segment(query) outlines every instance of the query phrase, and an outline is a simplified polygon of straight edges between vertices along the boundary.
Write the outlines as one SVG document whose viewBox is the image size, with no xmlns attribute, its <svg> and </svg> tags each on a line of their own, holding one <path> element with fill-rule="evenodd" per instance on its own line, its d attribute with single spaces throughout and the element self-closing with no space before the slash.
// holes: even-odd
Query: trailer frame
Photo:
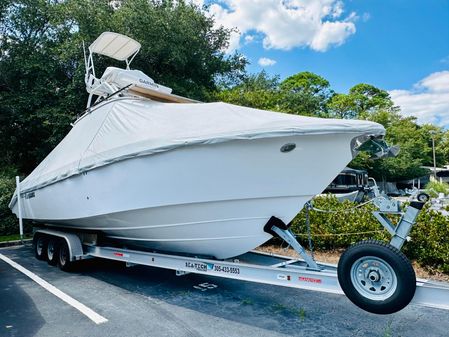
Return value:
<svg viewBox="0 0 449 337">
<path fill-rule="evenodd" d="M 70 248 L 70 262 L 93 258 L 100 258 L 124 262 L 128 266 L 138 265 L 175 270 L 177 277 L 191 273 L 214 277 L 218 277 L 300 289 L 340 295 L 344 295 L 338 281 L 336 265 L 316 262 L 317 268 L 310 268 L 304 259 L 285 256 L 257 251 L 252 251 L 231 259 L 220 260 L 216 259 L 157 252 L 137 250 L 98 245 L 92 242 L 84 244 L 78 234 L 54 229 L 35 229 L 35 235 L 44 235 L 66 241 Z M 449 284 L 422 279 L 418 279 L 416 283 L 417 288 L 411 304 L 435 308 L 449 310 Z"/>
</svg>

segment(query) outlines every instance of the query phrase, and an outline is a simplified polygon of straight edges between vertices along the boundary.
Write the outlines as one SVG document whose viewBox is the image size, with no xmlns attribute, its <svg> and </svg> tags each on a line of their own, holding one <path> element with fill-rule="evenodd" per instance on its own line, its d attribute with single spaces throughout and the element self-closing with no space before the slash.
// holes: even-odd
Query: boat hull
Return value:
<svg viewBox="0 0 449 337">
<path fill-rule="evenodd" d="M 352 158 L 350 141 L 360 134 L 337 134 L 305 135 L 229 141 L 222 143 L 184 147 L 158 154 L 132 158 L 97 168 L 44 187 L 35 191 L 33 196 L 22 198 L 23 217 L 54 226 L 103 232 L 106 236 L 120 240 L 129 245 L 137 245 L 159 250 L 227 258 L 247 252 L 272 238 L 262 229 L 271 216 L 276 216 L 288 224 L 308 200 L 322 191 Z M 286 144 L 296 144 L 295 148 L 288 153 L 279 151 Z M 13 209 L 17 213 L 17 202 Z"/>
</svg>

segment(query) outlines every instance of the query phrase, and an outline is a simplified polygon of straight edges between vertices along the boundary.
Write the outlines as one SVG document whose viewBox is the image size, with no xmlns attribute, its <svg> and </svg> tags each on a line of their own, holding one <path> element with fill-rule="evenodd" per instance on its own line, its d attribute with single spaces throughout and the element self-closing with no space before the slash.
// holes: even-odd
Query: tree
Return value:
<svg viewBox="0 0 449 337">
<path fill-rule="evenodd" d="M 349 96 L 352 98 L 355 114 L 356 117 L 367 118 L 369 114 L 380 110 L 397 111 L 397 107 L 395 107 L 393 102 L 390 96 L 387 91 L 378 88 L 369 84 L 361 83 L 356 85 L 349 90 Z"/>
<path fill-rule="evenodd" d="M 367 84 L 358 84 L 350 89 L 347 95 L 336 94 L 329 102 L 329 110 L 332 115 L 342 118 L 358 118 L 367 119 L 382 124 L 386 130 L 386 142 L 391 145 L 397 145 L 401 148 L 398 157 L 375 160 L 371 159 L 365 154 L 361 154 L 350 163 L 351 167 L 368 170 L 369 174 L 375 178 L 385 181 L 393 181 L 413 179 L 425 175 L 428 171 L 421 166 L 429 166 L 433 165 L 430 131 L 435 132 L 435 136 L 441 144 L 437 149 L 437 163 L 441 165 L 448 160 L 445 154 L 442 130 L 438 127 L 426 125 L 422 126 L 417 125 L 416 118 L 402 116 L 386 91 Z"/>
<path fill-rule="evenodd" d="M 330 116 L 338 118 L 360 118 L 365 119 L 369 118 L 371 114 L 377 114 L 382 111 L 391 114 L 397 113 L 400 110 L 394 104 L 390 96 L 387 91 L 378 88 L 372 85 L 362 83 L 356 85 L 350 89 L 348 94 L 336 94 L 331 97 L 327 104 L 328 111 Z"/>
<path fill-rule="evenodd" d="M 215 30 L 213 18 L 207 16 L 196 6 L 179 1 L 163 1 L 158 5 L 147 0 L 127 0 L 116 13 L 115 29 L 137 39 L 143 46 L 141 52 L 136 59 L 134 66 L 149 74 L 161 83 L 173 88 L 175 92 L 202 100 L 207 98 L 211 91 L 216 90 L 216 77 L 242 74 L 247 62 L 240 54 L 236 53 L 231 56 L 226 56 L 224 50 L 228 47 L 230 31 L 222 27 Z"/>
<path fill-rule="evenodd" d="M 310 72 L 300 72 L 284 80 L 280 85 L 281 92 L 283 96 L 281 108 L 283 111 L 295 114 L 306 115 L 320 116 L 324 117 L 327 116 L 327 104 L 333 93 L 327 80 L 320 76 Z"/>
<path fill-rule="evenodd" d="M 72 103 L 65 97 L 66 89 L 70 84 L 65 67 L 51 54 L 58 42 L 58 32 L 51 23 L 51 5 L 44 0 L 32 1 L 12 2 L 8 8 L 0 23 L 2 56 L 0 62 L 0 145 L 4 150 L 4 154 L 0 160 L 1 165 L 13 166 L 17 165 L 22 171 L 29 171 L 34 167 L 36 162 L 46 155 L 53 146 L 55 139 L 59 140 L 66 131 L 71 119 L 70 112 L 65 108 Z"/>
<path fill-rule="evenodd" d="M 279 89 L 279 76 L 270 77 L 264 70 L 262 72 L 244 77 L 239 84 L 231 88 L 224 89 L 218 92 L 215 97 L 217 100 L 254 108 L 279 111 L 280 107 L 281 95 Z"/>
<path fill-rule="evenodd" d="M 367 169 L 370 175 L 377 179 L 385 181 L 393 181 L 406 180 L 421 177 L 429 172 L 421 166 L 433 166 L 432 151 L 430 134 L 430 130 L 434 130 L 436 133 L 435 137 L 442 140 L 443 133 L 441 129 L 437 127 L 428 125 L 419 126 L 416 122 L 416 118 L 410 117 L 404 117 L 397 113 L 387 112 L 382 110 L 371 115 L 369 119 L 382 124 L 386 127 L 386 140 L 388 144 L 395 145 L 399 145 L 400 149 L 398 157 L 375 160 L 370 159 L 365 155 L 359 155 L 356 159 L 351 162 L 351 167 Z M 437 158 L 437 165 L 442 165 L 448 161 L 444 151 L 444 146 L 443 144 L 436 148 Z"/>
<path fill-rule="evenodd" d="M 271 77 L 264 71 L 257 74 L 247 76 L 242 79 L 239 84 L 230 88 L 226 88 L 216 95 L 217 99 L 232 103 L 250 107 L 285 112 L 294 114 L 314 116 L 322 116 L 326 117 L 327 109 L 326 105 L 333 92 L 330 88 L 329 82 L 320 76 L 309 72 L 302 72 L 289 77 L 280 83 L 278 75 Z"/>
<path fill-rule="evenodd" d="M 132 66 L 142 70 L 160 83 L 172 87 L 175 93 L 198 99 L 206 99 L 218 89 L 217 79 L 225 77 L 239 77 L 244 71 L 246 60 L 239 54 L 227 56 L 224 52 L 229 40 L 230 29 L 214 28 L 213 19 L 205 15 L 201 8 L 183 1 L 154 1 L 140 0 L 114 1 L 69 0 L 63 1 L 29 0 L 1 2 L 0 7 L 0 112 L 0 146 L 5 150 L 0 162 L 0 166 L 14 166 L 24 173 L 30 172 L 61 139 L 67 132 L 74 117 L 83 111 L 87 98 L 84 83 L 84 63 L 82 51 L 82 40 L 88 45 L 103 31 L 113 31 L 134 37 L 142 43 L 142 49 Z M 118 65 L 102 57 L 96 57 L 97 73 L 101 74 L 106 65 Z"/>
<path fill-rule="evenodd" d="M 327 108 L 330 116 L 336 118 L 352 119 L 357 117 L 356 105 L 352 96 L 345 94 L 334 94 L 331 98 L 327 104 Z"/>
</svg>

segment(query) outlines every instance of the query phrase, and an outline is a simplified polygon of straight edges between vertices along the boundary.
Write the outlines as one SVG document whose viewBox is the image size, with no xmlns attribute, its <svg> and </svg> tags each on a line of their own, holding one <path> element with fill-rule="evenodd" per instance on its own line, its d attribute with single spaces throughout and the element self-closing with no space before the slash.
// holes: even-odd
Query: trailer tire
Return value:
<svg viewBox="0 0 449 337">
<path fill-rule="evenodd" d="M 55 266 L 58 262 L 58 257 L 60 241 L 59 239 L 54 237 L 50 237 L 47 243 L 47 260 L 48 264 Z"/>
<path fill-rule="evenodd" d="M 381 241 L 373 240 L 367 240 L 356 243 L 345 251 L 342 255 L 339 261 L 337 271 L 339 283 L 346 296 L 356 305 L 369 312 L 379 314 L 390 314 L 401 310 L 410 303 L 415 293 L 416 287 L 416 278 L 414 270 L 410 262 L 405 255 L 396 248 L 389 244 Z"/>
<path fill-rule="evenodd" d="M 66 241 L 65 240 L 61 240 L 58 253 L 57 256 L 58 257 L 57 261 L 59 269 L 63 271 L 69 271 L 73 268 L 73 263 L 74 262 L 70 261 L 70 253 L 68 245 Z"/>
<path fill-rule="evenodd" d="M 41 260 L 46 260 L 47 258 L 47 246 L 48 240 L 45 235 L 39 234 L 35 234 L 33 238 L 33 248 L 36 259 Z"/>
<path fill-rule="evenodd" d="M 420 202 L 426 202 L 430 200 L 430 196 L 426 193 L 423 192 L 418 194 L 416 199 Z"/>
</svg>

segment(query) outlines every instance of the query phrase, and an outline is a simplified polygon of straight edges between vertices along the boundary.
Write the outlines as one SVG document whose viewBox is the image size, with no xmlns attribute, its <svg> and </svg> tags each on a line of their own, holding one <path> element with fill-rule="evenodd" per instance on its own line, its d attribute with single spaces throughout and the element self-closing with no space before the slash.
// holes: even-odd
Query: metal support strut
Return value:
<svg viewBox="0 0 449 337">
<path fill-rule="evenodd" d="M 404 213 L 401 210 L 400 202 L 389 197 L 385 194 L 380 192 L 376 182 L 373 178 L 369 179 L 373 181 L 374 185 L 372 189 L 374 194 L 373 204 L 380 210 L 371 212 L 374 216 L 381 224 L 392 236 L 390 244 L 400 250 L 405 242 L 409 240 L 408 236 L 417 218 L 425 203 L 420 201 L 412 201 Z M 401 217 L 395 226 L 387 216 L 388 214 L 393 215 L 400 215 Z"/>
<path fill-rule="evenodd" d="M 373 211 L 373 214 L 376 218 L 382 225 L 392 236 L 390 244 L 400 250 L 405 242 L 409 240 L 408 236 L 412 228 L 416 221 L 416 219 L 424 205 L 424 202 L 413 201 L 407 208 L 405 212 L 395 211 L 381 207 L 379 211 Z M 397 224 L 395 226 L 387 216 L 389 214 L 400 214 L 401 216 Z"/>
<path fill-rule="evenodd" d="M 314 259 L 308 254 L 302 246 L 303 245 L 299 244 L 295 237 L 289 229 L 285 230 L 278 228 L 280 227 L 273 226 L 272 229 L 276 234 L 290 245 L 303 259 L 307 264 L 310 269 L 319 270 L 321 270 L 320 269 L 318 265 Z"/>
<path fill-rule="evenodd" d="M 264 231 L 274 236 L 278 236 L 290 245 L 303 259 L 311 270 L 315 270 L 320 271 L 320 268 L 312 256 L 310 256 L 302 246 L 296 239 L 295 235 L 289 230 L 287 225 L 283 221 L 276 217 L 272 216 L 265 226 Z"/>
</svg>

